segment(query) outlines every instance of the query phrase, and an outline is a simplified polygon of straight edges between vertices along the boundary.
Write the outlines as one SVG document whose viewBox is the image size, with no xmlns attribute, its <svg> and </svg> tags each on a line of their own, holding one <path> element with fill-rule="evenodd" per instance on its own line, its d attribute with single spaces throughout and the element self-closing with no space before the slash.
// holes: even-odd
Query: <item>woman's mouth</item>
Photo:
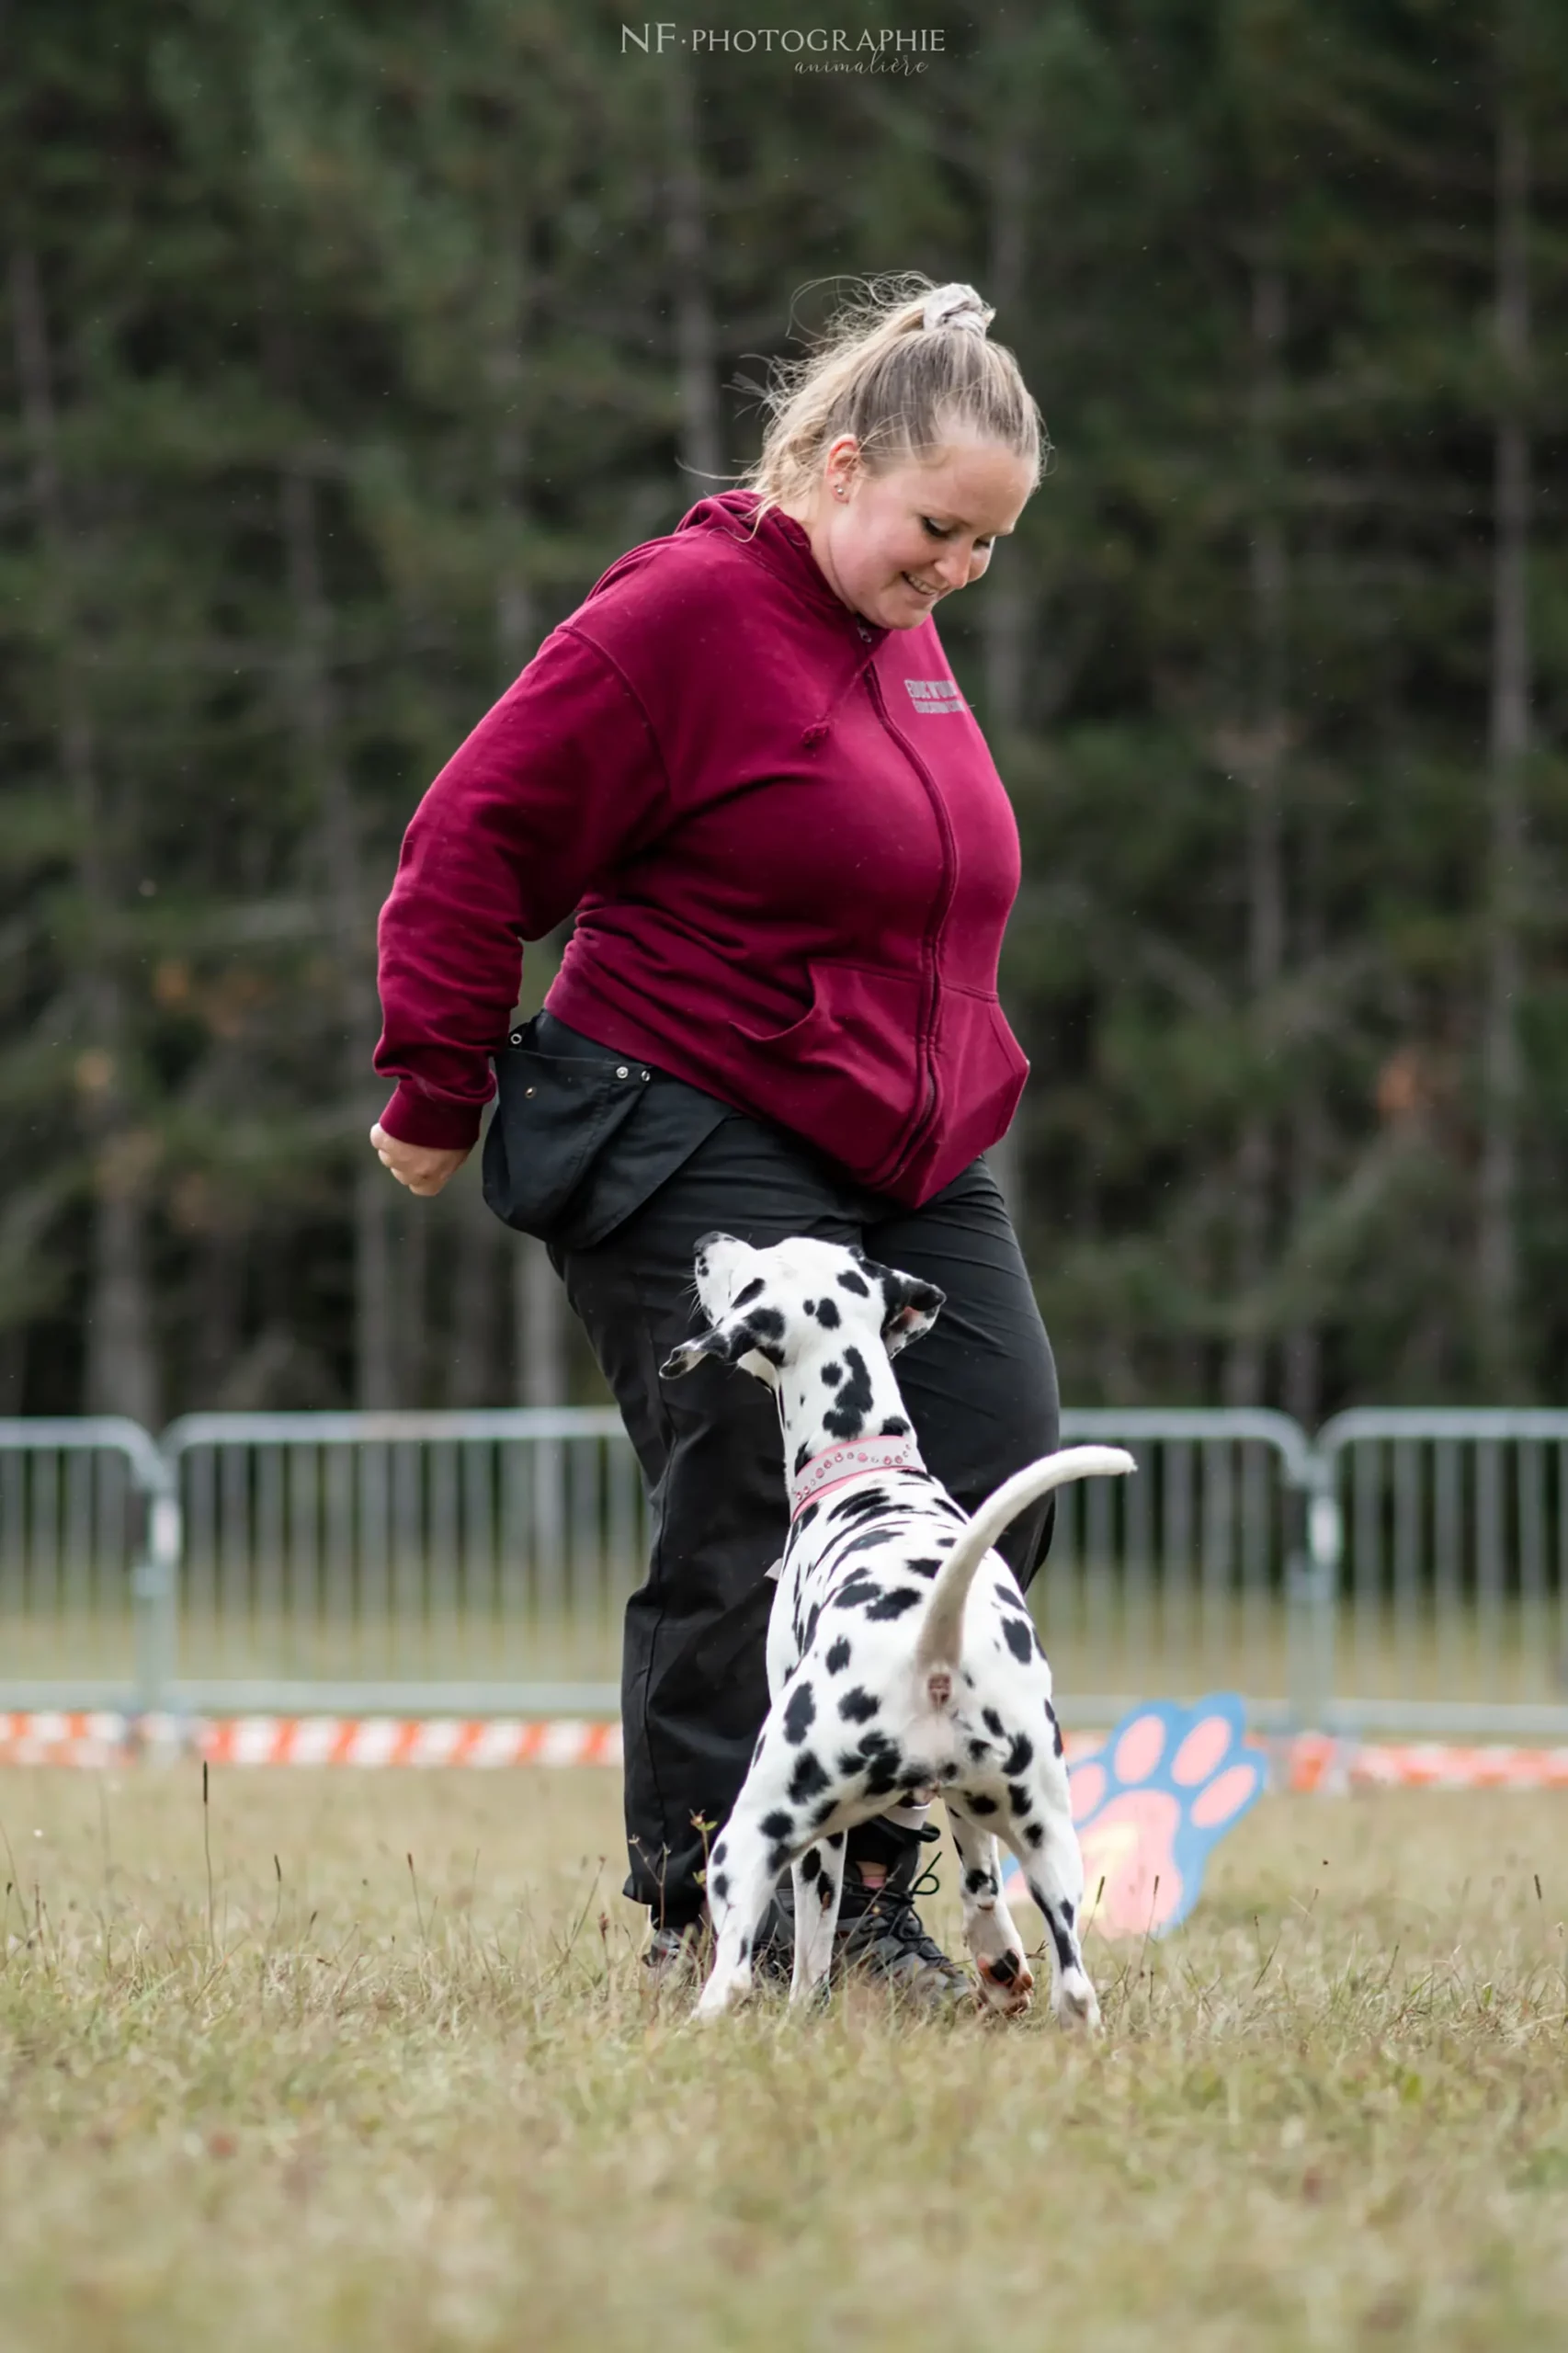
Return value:
<svg viewBox="0 0 1568 2353">
<path fill-rule="evenodd" d="M 906 573 L 900 575 L 908 588 L 924 601 L 934 602 L 941 593 L 940 585 L 927 585 L 917 581 Z"/>
</svg>

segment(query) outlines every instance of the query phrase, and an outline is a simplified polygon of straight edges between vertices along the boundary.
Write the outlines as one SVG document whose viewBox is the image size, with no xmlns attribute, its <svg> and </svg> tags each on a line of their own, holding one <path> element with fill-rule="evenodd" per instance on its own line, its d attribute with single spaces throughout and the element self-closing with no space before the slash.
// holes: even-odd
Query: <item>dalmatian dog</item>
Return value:
<svg viewBox="0 0 1568 2353">
<path fill-rule="evenodd" d="M 998 1834 L 1014 1852 L 1049 1929 L 1053 2012 L 1061 2022 L 1097 2027 L 1099 2006 L 1084 1964 L 1077 1923 L 1085 1883 L 1049 1670 L 1017 1581 L 991 1545 L 1027 1504 L 1065 1482 L 1136 1468 L 1123 1449 L 1092 1445 L 1057 1451 L 1009 1478 L 971 1521 L 921 1461 L 890 1358 L 931 1326 L 944 1301 L 939 1290 L 839 1245 L 801 1236 L 762 1250 L 718 1232 L 696 1245 L 696 1290 L 710 1329 L 673 1351 L 662 1371 L 675 1379 L 710 1357 L 755 1375 L 775 1392 L 790 1483 L 791 1521 L 768 1630 L 767 1665 L 771 1705 L 740 1796 L 710 1854 L 706 1888 L 717 1949 L 696 2014 L 711 2019 L 750 1989 L 753 1946 L 778 1878 L 791 1870 L 796 1932 L 791 2002 L 808 2001 L 827 1975 L 842 1889 L 846 1832 L 860 1820 L 942 1793 L 960 1860 L 964 1931 L 987 2006 L 1007 2014 L 1028 2006 L 1034 1983 L 1001 1890 Z"/>
</svg>

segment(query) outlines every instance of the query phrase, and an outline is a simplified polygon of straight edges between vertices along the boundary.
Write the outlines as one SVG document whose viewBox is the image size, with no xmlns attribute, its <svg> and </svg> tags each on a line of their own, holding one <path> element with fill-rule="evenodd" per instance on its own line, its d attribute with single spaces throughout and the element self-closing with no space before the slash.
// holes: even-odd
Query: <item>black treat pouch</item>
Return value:
<svg viewBox="0 0 1568 2353">
<path fill-rule="evenodd" d="M 642 1098 L 650 1075 L 644 1064 L 608 1053 L 580 1057 L 539 1051 L 536 1018 L 509 1034 L 509 1039 L 494 1055 L 497 1082 L 496 1106 L 485 1139 L 482 1164 L 483 1197 L 488 1207 L 507 1225 L 546 1240 L 556 1240 L 577 1187 L 606 1142 L 624 1125 Z"/>
</svg>

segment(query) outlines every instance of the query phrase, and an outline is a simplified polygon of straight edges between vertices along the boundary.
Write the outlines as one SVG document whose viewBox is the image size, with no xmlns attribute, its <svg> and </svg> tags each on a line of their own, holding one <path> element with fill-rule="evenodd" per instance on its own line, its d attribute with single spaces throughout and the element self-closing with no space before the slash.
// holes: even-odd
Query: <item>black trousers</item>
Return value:
<svg viewBox="0 0 1568 2353">
<path fill-rule="evenodd" d="M 661 1383 L 658 1368 L 674 1346 L 700 1328 L 692 1274 L 697 1237 L 720 1228 L 760 1247 L 797 1233 L 858 1245 L 873 1258 L 938 1284 L 948 1301 L 932 1331 L 896 1358 L 897 1380 L 926 1464 L 971 1512 L 1008 1475 L 1058 1444 L 1059 1400 L 1053 1358 L 1004 1201 L 983 1160 L 915 1211 L 866 1191 L 785 1132 L 738 1115 L 726 1118 L 630 1218 L 593 1248 L 551 1251 L 622 1415 L 652 1495 L 653 1532 L 648 1579 L 627 1604 L 622 1679 L 626 1815 L 631 1867 L 625 1893 L 678 1926 L 700 1913 L 705 1844 L 729 1816 L 767 1707 L 764 1637 L 775 1586 L 766 1573 L 783 1550 L 789 1516 L 780 1434 L 772 1392 L 748 1375 L 710 1361 L 676 1382 Z M 1049 1497 L 1016 1521 L 999 1548 L 1026 1585 L 1050 1541 Z"/>
</svg>

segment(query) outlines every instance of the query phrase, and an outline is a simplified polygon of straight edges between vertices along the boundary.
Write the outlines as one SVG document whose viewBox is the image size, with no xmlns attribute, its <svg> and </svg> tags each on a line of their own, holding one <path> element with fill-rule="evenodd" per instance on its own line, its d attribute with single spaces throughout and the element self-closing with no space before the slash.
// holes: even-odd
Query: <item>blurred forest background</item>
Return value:
<svg viewBox="0 0 1568 2353">
<path fill-rule="evenodd" d="M 455 1404 L 599 1394 L 542 1256 L 489 1219 L 470 1170 L 434 1205 L 402 1195 L 371 1157 L 374 924 L 408 813 L 448 754 L 606 564 L 754 454 L 756 379 L 826 307 L 834 274 L 910 267 L 980 284 L 1046 410 L 1059 455 L 1017 539 L 941 626 L 1017 804 L 1027 858 L 1003 988 L 1034 1073 L 1004 1165 L 1071 1402 L 1277 1403 L 1312 1422 L 1346 1402 L 1560 1400 L 1568 1349 L 1568 573 L 1562 537 L 1568 270 L 1568 11 L 1551 0 L 1057 0 L 982 14 L 915 1 L 706 11 L 698 23 L 944 30 L 924 75 L 800 75 L 781 54 L 641 55 L 606 6 L 510 0 L 70 0 L 0 15 L 0 1412 L 122 1410 L 153 1427 L 188 1406 Z M 529 949 L 525 1003 L 537 1004 L 558 949 Z"/>
</svg>

